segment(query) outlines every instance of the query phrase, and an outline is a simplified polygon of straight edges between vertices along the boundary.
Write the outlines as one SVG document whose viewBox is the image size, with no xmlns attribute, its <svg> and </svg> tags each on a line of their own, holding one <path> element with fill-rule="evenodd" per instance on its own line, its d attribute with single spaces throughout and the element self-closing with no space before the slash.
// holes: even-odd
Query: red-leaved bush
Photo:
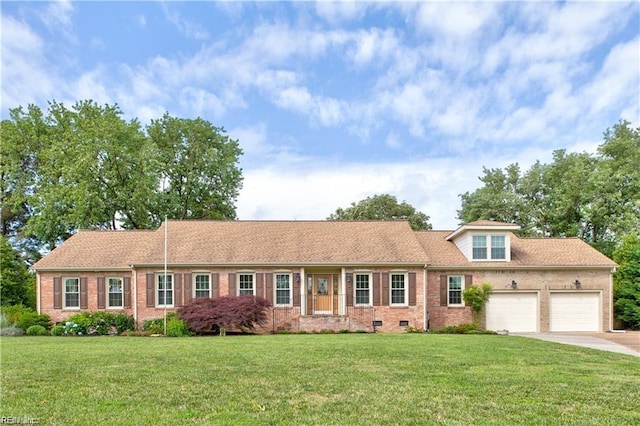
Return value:
<svg viewBox="0 0 640 426">
<path fill-rule="evenodd" d="M 227 329 L 236 328 L 253 330 L 256 324 L 264 324 L 267 319 L 268 310 L 271 306 L 270 302 L 262 297 L 246 296 L 224 296 L 216 298 L 198 298 L 191 301 L 177 310 L 178 315 L 188 326 L 192 330 L 197 333 L 217 333 L 224 334 Z"/>
</svg>

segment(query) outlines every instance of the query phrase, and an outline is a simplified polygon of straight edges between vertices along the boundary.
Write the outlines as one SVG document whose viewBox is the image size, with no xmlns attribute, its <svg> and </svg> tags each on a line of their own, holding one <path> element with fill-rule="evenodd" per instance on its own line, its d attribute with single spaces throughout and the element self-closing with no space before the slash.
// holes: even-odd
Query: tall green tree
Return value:
<svg viewBox="0 0 640 426">
<path fill-rule="evenodd" d="M 413 230 L 425 230 L 430 229 L 433 227 L 429 222 L 429 216 L 417 210 L 412 206 L 404 201 L 399 204 L 396 197 L 388 194 L 382 194 L 369 197 L 356 203 L 354 202 L 348 207 L 344 209 L 339 208 L 327 218 L 327 220 L 338 221 L 361 220 L 407 220 Z"/>
<path fill-rule="evenodd" d="M 615 251 L 612 257 L 619 265 L 614 275 L 614 308 L 617 319 L 623 321 L 626 326 L 640 330 L 640 238 L 636 232 L 626 235 L 621 244 Z"/>
<path fill-rule="evenodd" d="M 16 305 L 21 304 L 32 308 L 36 308 L 35 283 L 35 279 L 33 275 L 29 273 L 27 266 L 20 254 L 11 245 L 6 237 L 0 235 L 0 304 L 4 306 Z"/>
<path fill-rule="evenodd" d="M 152 121 L 147 130 L 150 140 L 157 149 L 160 172 L 160 184 L 162 191 L 157 195 L 153 213 L 158 222 L 166 213 L 170 218 L 183 219 L 236 219 L 235 202 L 242 184 L 241 170 L 238 166 L 239 157 L 242 153 L 237 140 L 233 140 L 224 134 L 224 129 L 216 127 L 202 119 L 185 119 L 172 117 L 167 114 L 160 119 Z"/>
</svg>

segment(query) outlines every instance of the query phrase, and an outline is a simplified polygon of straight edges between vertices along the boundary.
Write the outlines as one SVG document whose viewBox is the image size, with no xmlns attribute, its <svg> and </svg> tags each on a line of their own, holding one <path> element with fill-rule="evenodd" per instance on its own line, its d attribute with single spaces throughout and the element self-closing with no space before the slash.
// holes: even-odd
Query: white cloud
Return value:
<svg viewBox="0 0 640 426">
<path fill-rule="evenodd" d="M 59 32 L 64 35 L 67 40 L 73 43 L 77 43 L 77 38 L 74 32 L 72 16 L 75 12 L 75 8 L 71 1 L 65 0 L 59 0 L 49 3 L 44 12 L 40 14 L 40 18 L 52 33 Z"/>
<path fill-rule="evenodd" d="M 209 33 L 198 24 L 183 18 L 179 12 L 170 9 L 168 4 L 162 1 L 162 9 L 167 20 L 180 32 L 187 37 L 198 40 L 205 40 L 209 38 Z"/>
<path fill-rule="evenodd" d="M 321 0 L 316 2 L 315 6 L 317 14 L 326 21 L 331 24 L 334 25 L 343 23 L 357 19 L 362 18 L 366 10 L 367 4 L 363 2 L 353 1 L 325 1 Z"/>
</svg>

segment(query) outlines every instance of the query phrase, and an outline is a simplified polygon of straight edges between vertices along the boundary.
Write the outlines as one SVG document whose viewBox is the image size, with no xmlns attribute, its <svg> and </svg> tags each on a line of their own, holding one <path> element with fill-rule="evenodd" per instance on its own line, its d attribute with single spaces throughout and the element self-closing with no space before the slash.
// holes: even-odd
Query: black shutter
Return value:
<svg viewBox="0 0 640 426">
<path fill-rule="evenodd" d="M 100 276 L 98 277 L 97 278 L 97 308 L 100 309 L 105 309 L 106 302 L 105 291 L 105 277 L 101 276 Z"/>
</svg>

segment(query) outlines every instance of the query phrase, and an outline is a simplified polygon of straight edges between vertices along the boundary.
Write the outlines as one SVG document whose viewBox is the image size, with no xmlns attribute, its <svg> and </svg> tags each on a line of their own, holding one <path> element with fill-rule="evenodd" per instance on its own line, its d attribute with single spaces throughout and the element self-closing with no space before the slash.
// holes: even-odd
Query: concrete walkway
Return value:
<svg viewBox="0 0 640 426">
<path fill-rule="evenodd" d="M 614 342 L 608 339 L 585 334 L 567 334 L 545 333 L 512 333 L 511 335 L 533 338 L 564 344 L 586 347 L 601 350 L 625 354 L 633 356 L 640 357 L 640 352 L 634 350 L 626 346 Z"/>
</svg>

